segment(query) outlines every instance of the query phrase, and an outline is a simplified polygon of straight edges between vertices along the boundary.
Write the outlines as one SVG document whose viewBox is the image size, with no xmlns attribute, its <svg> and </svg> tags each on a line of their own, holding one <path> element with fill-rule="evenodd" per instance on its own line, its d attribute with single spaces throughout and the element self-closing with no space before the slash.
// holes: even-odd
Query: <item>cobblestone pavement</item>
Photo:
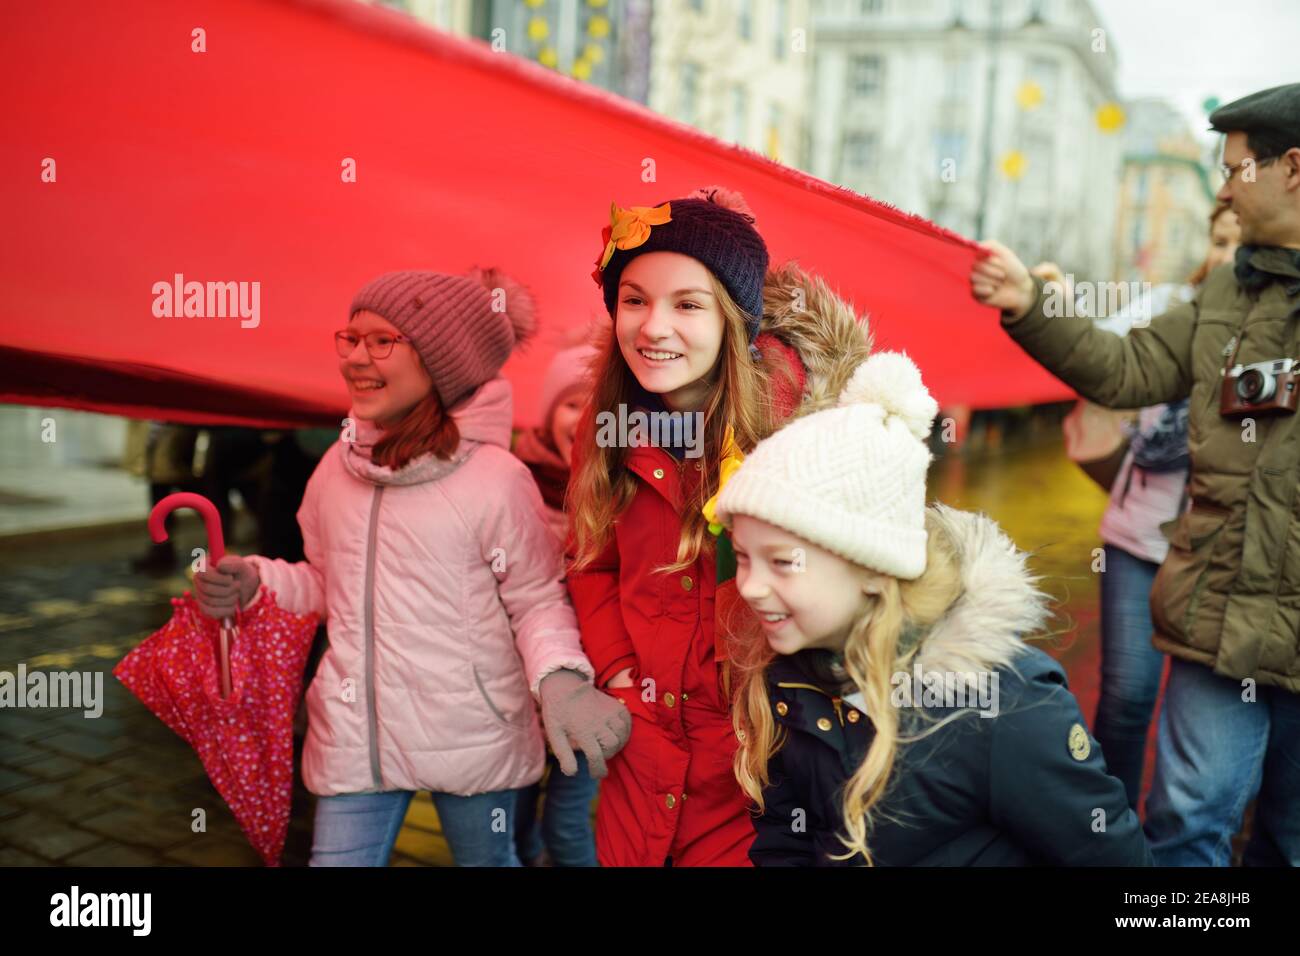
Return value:
<svg viewBox="0 0 1300 956">
<path fill-rule="evenodd" d="M 166 622 L 171 612 L 169 601 L 189 585 L 183 576 L 153 577 L 131 572 L 127 559 L 143 550 L 148 538 L 142 526 L 138 534 L 53 543 L 19 549 L 0 540 L 0 669 L 92 670 L 104 673 L 103 715 L 91 720 L 74 710 L 18 709 L 0 711 L 0 865 L 255 865 L 260 863 L 188 746 L 142 706 L 111 675 L 112 667 L 137 643 Z M 948 458 L 937 464 L 930 494 L 955 506 L 985 510 L 1000 522 L 1023 548 L 1038 550 L 1034 561 L 1072 627 L 1048 649 L 1065 662 L 1089 720 L 1096 703 L 1097 581 L 1089 567 L 1104 496 L 1065 460 L 1056 444 L 979 459 Z M 428 794 L 421 794 L 412 804 L 392 857 L 395 865 L 451 865 L 451 856 Z M 309 851 L 313 798 L 297 786 L 284 865 L 304 865 Z M 184 525 L 176 536 L 183 553 L 203 542 L 197 525 Z M 206 811 L 206 832 L 194 833 L 191 826 L 195 809 Z"/>
</svg>

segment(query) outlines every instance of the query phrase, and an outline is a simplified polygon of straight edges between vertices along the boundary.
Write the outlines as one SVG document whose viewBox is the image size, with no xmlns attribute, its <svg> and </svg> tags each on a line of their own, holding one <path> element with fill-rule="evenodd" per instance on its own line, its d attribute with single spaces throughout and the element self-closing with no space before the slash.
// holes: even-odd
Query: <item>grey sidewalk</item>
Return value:
<svg viewBox="0 0 1300 956">
<path fill-rule="evenodd" d="M 142 524 L 136 532 L 85 541 L 69 540 L 19 552 L 0 543 L 0 668 L 14 674 L 20 662 L 30 670 L 102 672 L 104 700 L 102 717 L 88 719 L 81 711 L 48 709 L 0 709 L 0 865 L 261 865 L 226 807 L 213 789 L 193 751 L 140 704 L 111 674 L 112 667 L 134 646 L 170 618 L 170 599 L 189 587 L 183 575 L 160 579 L 131 573 L 126 560 L 145 543 Z M 395 865 L 450 865 L 451 857 L 427 793 L 413 803 L 392 860 Z M 295 788 L 292 822 L 283 865 L 304 865 L 309 851 L 313 798 L 300 785 Z M 182 546 L 202 543 L 198 527 L 186 526 L 177 537 Z M 206 832 L 194 833 L 191 827 L 195 809 L 206 811 Z"/>
</svg>

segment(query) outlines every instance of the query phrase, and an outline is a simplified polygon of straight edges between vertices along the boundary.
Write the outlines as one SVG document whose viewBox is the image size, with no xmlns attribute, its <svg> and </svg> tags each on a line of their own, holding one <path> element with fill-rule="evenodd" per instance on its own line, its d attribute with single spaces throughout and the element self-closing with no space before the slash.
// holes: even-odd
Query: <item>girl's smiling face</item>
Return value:
<svg viewBox="0 0 1300 956">
<path fill-rule="evenodd" d="M 766 522 L 747 515 L 735 515 L 731 537 L 737 561 L 736 579 L 738 592 L 758 618 L 770 647 L 785 656 L 810 647 L 842 652 L 852 627 L 869 612 L 875 596 L 881 592 L 881 576 Z"/>
<path fill-rule="evenodd" d="M 618 344 L 626 364 L 646 391 L 661 395 L 668 409 L 674 411 L 699 411 L 703 408 L 722 346 L 724 320 L 709 270 L 695 258 L 673 252 L 652 252 L 635 257 L 621 273 L 615 327 Z"/>
<path fill-rule="evenodd" d="M 400 331 L 383 317 L 365 310 L 355 313 L 346 329 L 359 338 L 349 355 L 340 359 L 340 370 L 347 384 L 357 418 L 375 421 L 380 427 L 392 427 L 433 390 L 432 380 L 413 345 L 406 341 L 393 341 L 387 358 L 371 358 L 364 337 L 374 333 L 394 339 L 402 338 Z"/>
</svg>

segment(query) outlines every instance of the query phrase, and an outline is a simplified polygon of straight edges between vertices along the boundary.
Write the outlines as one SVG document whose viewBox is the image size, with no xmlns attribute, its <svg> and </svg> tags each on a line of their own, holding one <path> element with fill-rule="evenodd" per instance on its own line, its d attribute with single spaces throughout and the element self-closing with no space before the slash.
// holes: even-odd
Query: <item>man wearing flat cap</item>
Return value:
<svg viewBox="0 0 1300 956">
<path fill-rule="evenodd" d="M 1189 509 L 1163 527 L 1171 546 L 1150 593 L 1154 646 L 1172 658 L 1159 724 L 1157 764 L 1144 827 L 1157 865 L 1227 865 L 1246 806 L 1256 798 L 1253 832 L 1244 857 L 1248 865 L 1300 865 L 1300 414 L 1300 114 L 1300 82 L 1259 92 L 1219 108 L 1209 117 L 1213 129 L 1225 134 L 1220 201 L 1230 204 L 1240 223 L 1242 244 L 1234 262 L 1211 271 L 1194 298 L 1120 338 L 1085 318 L 1047 317 L 1045 288 L 1010 250 L 993 240 L 982 244 L 990 253 L 971 269 L 972 293 L 978 301 L 1001 309 L 1004 329 L 1039 363 L 1093 402 L 1112 408 L 1137 408 L 1189 398 Z"/>
</svg>

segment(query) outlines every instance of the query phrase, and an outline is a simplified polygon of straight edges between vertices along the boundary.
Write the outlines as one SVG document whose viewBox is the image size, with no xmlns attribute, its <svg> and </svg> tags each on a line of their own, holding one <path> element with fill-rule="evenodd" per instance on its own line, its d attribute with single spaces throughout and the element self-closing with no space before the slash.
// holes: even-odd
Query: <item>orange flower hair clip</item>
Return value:
<svg viewBox="0 0 1300 956">
<path fill-rule="evenodd" d="M 665 203 L 657 207 L 636 206 L 624 209 L 611 202 L 611 224 L 602 229 L 602 238 L 605 243 L 602 254 L 596 262 L 597 267 L 592 276 L 597 285 L 603 285 L 603 272 L 616 249 L 628 250 L 644 244 L 649 237 L 651 226 L 663 224 L 671 221 L 671 203 Z"/>
</svg>

